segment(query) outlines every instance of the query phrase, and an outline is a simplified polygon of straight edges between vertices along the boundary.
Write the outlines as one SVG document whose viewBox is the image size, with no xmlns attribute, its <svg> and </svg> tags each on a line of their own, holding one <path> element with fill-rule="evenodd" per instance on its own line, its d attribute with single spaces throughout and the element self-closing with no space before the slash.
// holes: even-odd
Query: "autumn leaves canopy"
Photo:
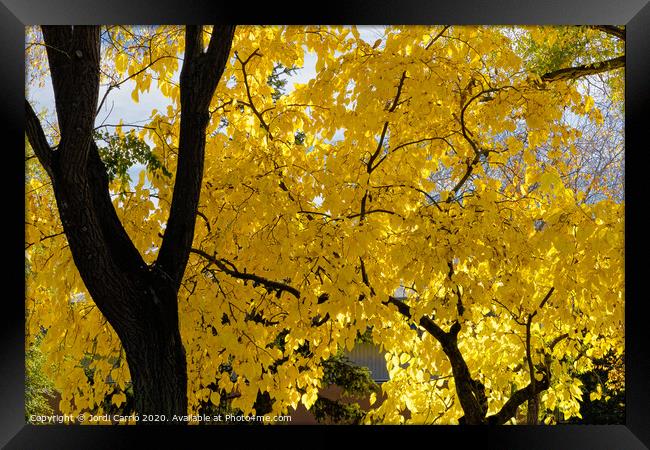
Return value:
<svg viewBox="0 0 650 450">
<path fill-rule="evenodd" d="M 578 415 L 581 387 L 576 375 L 591 368 L 594 358 L 623 351 L 623 200 L 612 178 L 622 171 L 621 129 L 610 125 L 620 111 L 624 32 L 615 28 L 387 27 L 370 40 L 352 27 L 228 27 L 113 27 L 102 27 L 89 49 L 96 69 L 70 62 L 49 47 L 27 46 L 32 77 L 52 76 L 59 125 L 51 130 L 43 126 L 27 102 L 29 152 L 38 155 L 27 163 L 27 332 L 29 340 L 46 331 L 43 342 L 65 413 L 102 412 L 107 395 L 120 407 L 133 382 L 137 407 L 156 408 L 137 397 L 157 366 L 177 380 L 177 390 L 152 394 L 170 397 L 165 410 L 196 413 L 201 406 L 230 395 L 233 407 L 252 414 L 259 394 L 269 392 L 276 415 L 300 404 L 311 407 L 322 384 L 322 361 L 353 344 L 370 327 L 372 339 L 384 351 L 390 380 L 381 386 L 386 398 L 366 415 L 367 423 L 507 423 L 521 407 L 539 406 L 539 421 L 558 410 L 565 417 Z M 130 135 L 148 144 L 154 157 L 173 177 L 146 167 L 135 181 L 102 179 L 96 143 L 66 141 L 78 127 L 91 136 L 100 92 L 131 88 L 134 102 L 146 91 L 157 89 L 167 101 L 134 127 L 127 124 L 108 130 L 118 136 Z M 278 95 L 269 78 L 278 67 L 303 67 L 307 58 L 316 58 L 314 77 Z M 31 29 L 27 41 L 65 46 L 79 38 L 76 26 L 72 36 L 51 35 L 62 30 Z M 608 164 L 595 161 L 585 132 L 611 128 L 598 150 Z M 83 88 L 71 93 L 58 74 L 68 69 Z M 161 361 L 134 348 L 150 340 Z M 66 112 L 72 108 L 93 113 L 82 118 Z M 99 234 L 87 237 L 80 230 L 85 226 Z M 69 301 L 84 292 L 84 301 Z"/>
</svg>

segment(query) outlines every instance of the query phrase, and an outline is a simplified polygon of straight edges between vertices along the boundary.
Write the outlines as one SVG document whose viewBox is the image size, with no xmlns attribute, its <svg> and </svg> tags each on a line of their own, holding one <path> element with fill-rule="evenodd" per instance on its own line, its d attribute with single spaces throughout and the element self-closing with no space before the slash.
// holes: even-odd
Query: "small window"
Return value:
<svg viewBox="0 0 650 450">
<path fill-rule="evenodd" d="M 352 363 L 358 366 L 366 367 L 370 370 L 372 379 L 376 382 L 383 382 L 389 380 L 384 354 L 380 349 L 378 345 L 371 343 L 357 343 L 353 349 L 345 355 Z"/>
</svg>

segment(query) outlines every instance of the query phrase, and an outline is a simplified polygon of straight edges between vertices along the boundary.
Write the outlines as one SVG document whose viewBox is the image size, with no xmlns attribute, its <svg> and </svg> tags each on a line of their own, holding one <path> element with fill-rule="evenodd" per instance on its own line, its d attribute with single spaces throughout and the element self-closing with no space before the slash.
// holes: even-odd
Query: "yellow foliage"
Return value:
<svg viewBox="0 0 650 450">
<path fill-rule="evenodd" d="M 551 358 L 552 386 L 541 398 L 544 408 L 561 410 L 566 417 L 578 416 L 582 388 L 571 375 L 584 367 L 582 352 L 598 355 L 623 346 L 623 294 L 624 204 L 604 188 L 602 200 L 584 202 L 585 191 L 571 178 L 582 163 L 573 153 L 579 136 L 563 116 L 565 107 L 585 116 L 599 107 L 569 82 L 541 87 L 530 81 L 512 34 L 500 27 L 388 27 L 366 44 L 356 27 L 238 27 L 234 35 L 233 52 L 211 103 L 212 116 L 207 131 L 204 177 L 193 246 L 232 263 L 237 270 L 289 285 L 300 291 L 299 297 L 234 277 L 192 253 L 178 299 L 180 327 L 187 358 L 189 413 L 196 413 L 203 402 L 218 405 L 223 394 L 238 393 L 232 405 L 250 414 L 259 391 L 271 393 L 274 413 L 314 404 L 324 371 L 319 363 L 342 348 L 352 349 L 357 333 L 372 327 L 372 340 L 385 351 L 390 380 L 381 386 L 386 398 L 379 406 L 373 393 L 367 423 L 455 423 L 462 416 L 450 365 L 438 342 L 384 301 L 400 289 L 415 318 L 431 317 L 446 331 L 457 319 L 462 326 L 458 344 L 474 377 L 486 384 L 490 413 L 495 413 L 508 399 L 513 389 L 529 384 L 522 321 L 535 312 L 531 333 L 535 364 Z M 63 413 L 93 409 L 118 385 L 111 403 L 122 406 L 130 377 L 119 339 L 91 301 L 75 268 L 66 240 L 61 228 L 53 192 L 37 162 L 30 159 L 26 181 L 27 317 L 28 339 L 47 329 L 41 348 L 51 361 Z M 102 49 L 104 61 L 120 77 L 133 76 L 132 100 L 138 102 L 140 92 L 156 88 L 170 103 L 153 110 L 143 131 L 155 155 L 174 174 L 181 116 L 177 75 L 185 37 L 179 27 L 150 27 L 142 31 L 153 53 L 127 51 L 127 34 L 112 28 L 116 47 Z M 113 198 L 117 214 L 148 264 L 155 260 L 173 192 L 173 181 L 144 170 L 126 195 Z M 267 81 L 276 66 L 302 66 L 310 55 L 315 56 L 316 75 L 276 99 Z M 86 357 L 95 373 L 91 385 L 79 362 Z M 542 40 L 546 32 L 535 29 L 530 32 Z M 295 142 L 298 133 L 304 133 L 304 144 Z M 458 296 L 465 310 L 459 314 Z"/>
</svg>

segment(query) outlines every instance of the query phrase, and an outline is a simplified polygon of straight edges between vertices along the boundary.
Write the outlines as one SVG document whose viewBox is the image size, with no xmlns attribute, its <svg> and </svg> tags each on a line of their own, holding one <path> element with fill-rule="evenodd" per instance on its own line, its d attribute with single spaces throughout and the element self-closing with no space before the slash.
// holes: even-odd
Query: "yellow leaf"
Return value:
<svg viewBox="0 0 650 450">
<path fill-rule="evenodd" d="M 124 393 L 120 392 L 121 393 L 114 394 L 112 397 L 112 403 L 117 406 L 119 407 L 120 405 L 126 401 L 126 396 Z"/>
<path fill-rule="evenodd" d="M 116 69 L 119 74 L 123 74 L 126 70 L 127 69 L 128 57 L 125 53 L 120 53 L 117 57 L 115 61 L 115 65 Z"/>
</svg>

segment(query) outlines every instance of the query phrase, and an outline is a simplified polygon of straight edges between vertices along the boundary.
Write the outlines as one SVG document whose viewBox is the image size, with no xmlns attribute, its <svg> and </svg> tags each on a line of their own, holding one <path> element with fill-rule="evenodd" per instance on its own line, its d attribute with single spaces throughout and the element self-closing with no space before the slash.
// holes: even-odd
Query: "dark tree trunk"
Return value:
<svg viewBox="0 0 650 450">
<path fill-rule="evenodd" d="M 537 425 L 539 418 L 539 397 L 537 393 L 529 399 L 527 403 L 528 407 L 527 416 L 527 425 Z"/>
<path fill-rule="evenodd" d="M 130 329 L 121 339 L 127 358 L 133 384 L 135 400 L 135 410 L 141 415 L 165 415 L 154 420 L 173 420 L 173 415 L 182 416 L 187 414 L 187 375 L 185 353 L 178 326 L 177 313 L 177 308 L 167 308 L 157 309 L 154 296 L 153 314 L 169 315 L 168 319 L 160 316 L 156 321 L 145 321 L 143 326 Z M 139 301 L 151 302 L 152 298 L 133 299 Z M 171 321 L 166 325 L 167 320 Z"/>
<path fill-rule="evenodd" d="M 63 27 L 43 27 L 61 134 L 57 151 L 50 148 L 36 114 L 26 100 L 26 134 L 39 160 L 51 178 L 59 213 L 75 264 L 92 299 L 118 335 L 125 351 L 134 389 L 136 412 L 141 415 L 164 415 L 159 419 L 171 421 L 174 415 L 187 415 L 187 374 L 185 353 L 179 330 L 177 295 L 188 258 L 193 236 L 202 178 L 205 141 L 209 105 L 228 58 L 235 26 L 215 26 L 206 52 L 200 47 L 202 27 L 188 27 L 186 33 L 186 50 L 181 78 L 181 132 L 179 146 L 179 158 L 171 210 L 158 261 L 150 266 L 146 264 L 124 229 L 111 202 L 107 174 L 92 136 L 99 90 L 100 27 L 87 26 Z"/>
<path fill-rule="evenodd" d="M 124 231 L 111 204 L 104 167 L 92 142 L 86 181 L 62 176 L 56 163 L 52 166 L 56 199 L 63 225 L 75 263 L 94 301 L 117 333 L 124 348 L 133 383 L 136 411 L 142 415 L 165 415 L 166 420 L 187 414 L 187 380 L 185 354 L 179 331 L 176 288 L 161 270 L 146 265 Z"/>
</svg>

